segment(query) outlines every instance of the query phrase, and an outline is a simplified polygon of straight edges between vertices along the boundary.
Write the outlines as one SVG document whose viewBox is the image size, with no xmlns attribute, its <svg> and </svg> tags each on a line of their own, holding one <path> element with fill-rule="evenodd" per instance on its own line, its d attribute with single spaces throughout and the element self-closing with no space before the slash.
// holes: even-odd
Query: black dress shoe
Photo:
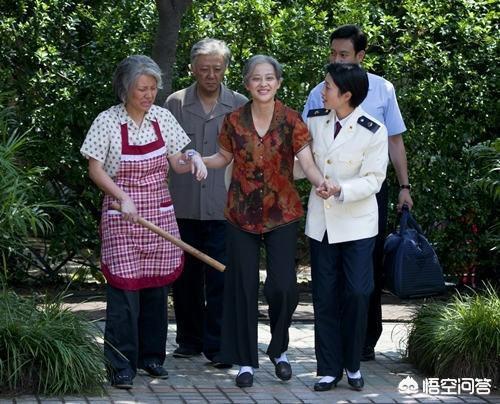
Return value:
<svg viewBox="0 0 500 404">
<path fill-rule="evenodd" d="M 347 377 L 348 381 L 348 383 L 351 387 L 353 390 L 360 391 L 363 389 L 364 385 L 364 381 L 363 377 L 357 378 L 351 378 Z"/>
<path fill-rule="evenodd" d="M 291 379 L 292 375 L 292 369 L 290 363 L 285 361 L 281 361 L 276 363 L 274 359 L 270 358 L 275 367 L 275 373 L 278 378 L 284 381 L 287 381 Z"/>
<path fill-rule="evenodd" d="M 162 379 L 166 379 L 169 377 L 168 372 L 161 364 L 157 363 L 150 363 L 152 364 L 145 365 L 142 369 L 150 376 L 154 378 Z"/>
<path fill-rule="evenodd" d="M 111 385 L 116 388 L 121 389 L 131 389 L 133 386 L 133 379 L 130 375 L 126 374 L 115 374 L 111 379 Z"/>
<path fill-rule="evenodd" d="M 253 374 L 249 372 L 243 372 L 238 375 L 235 380 L 236 384 L 236 386 L 241 388 L 252 387 L 253 383 Z"/>
<path fill-rule="evenodd" d="M 180 346 L 179 347 L 175 349 L 173 353 L 173 357 L 178 358 L 189 358 L 200 355 L 200 352 L 197 351 L 193 349 Z"/>
<path fill-rule="evenodd" d="M 331 382 L 316 382 L 314 385 L 314 390 L 317 391 L 328 391 L 332 389 L 332 388 L 336 388 L 339 381 L 341 380 L 342 376 L 338 376 L 340 377 L 335 377 L 335 379 Z"/>
<path fill-rule="evenodd" d="M 228 369 L 232 368 L 233 365 L 225 362 L 223 362 L 217 359 L 217 355 L 208 354 L 208 356 L 205 352 L 205 357 L 210 361 L 205 364 L 211 366 L 217 369 Z"/>
<path fill-rule="evenodd" d="M 362 361 L 368 361 L 375 360 L 375 353 L 374 348 L 369 346 L 365 346 L 362 351 L 360 359 Z"/>
<path fill-rule="evenodd" d="M 234 365 L 221 362 L 214 360 L 208 363 L 214 368 L 221 369 L 230 369 Z"/>
</svg>

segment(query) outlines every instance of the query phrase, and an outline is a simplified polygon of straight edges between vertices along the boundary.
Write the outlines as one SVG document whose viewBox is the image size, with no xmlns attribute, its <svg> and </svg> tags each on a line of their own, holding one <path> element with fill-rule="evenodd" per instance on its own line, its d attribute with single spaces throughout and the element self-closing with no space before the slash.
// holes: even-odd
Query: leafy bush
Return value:
<svg viewBox="0 0 500 404">
<path fill-rule="evenodd" d="M 26 167 L 21 157 L 23 150 L 27 148 L 29 139 L 29 133 L 20 133 L 17 127 L 14 111 L 11 107 L 2 107 L 4 95 L 0 95 L 0 169 L 2 174 L 0 178 L 0 227 L 2 231 L 0 235 L 0 256 L 4 272 L 7 276 L 7 267 L 14 262 L 18 262 L 20 258 L 29 247 L 29 237 L 47 235 L 53 228 L 48 211 L 62 210 L 62 206 L 48 199 L 41 180 L 44 169 L 37 167 Z"/>
<path fill-rule="evenodd" d="M 105 376 L 105 369 L 102 351 L 95 339 L 95 330 L 90 323 L 81 319 L 73 313 L 62 307 L 59 301 L 39 305 L 34 299 L 22 298 L 11 292 L 4 290 L 0 294 L 0 385 L 16 393 L 25 392 L 48 395 L 59 395 L 89 392 L 101 392 Z"/>
<path fill-rule="evenodd" d="M 410 181 L 412 185 L 416 216 L 423 225 L 430 240 L 434 243 L 445 272 L 459 274 L 481 270 L 484 277 L 494 278 L 495 259 L 489 252 L 490 245 L 486 231 L 497 216 L 491 196 L 475 187 L 475 181 L 481 176 L 466 152 L 470 146 L 483 142 L 497 135 L 498 121 L 498 58 L 498 38 L 496 34 L 498 22 L 491 11 L 492 2 L 460 0 L 452 2 L 419 0 L 406 0 L 400 3 L 386 2 L 371 30 L 371 43 L 376 46 L 372 65 L 395 83 L 401 108 L 409 131 L 405 138 L 409 160 Z M 397 189 L 392 187 L 394 202 Z"/>
<path fill-rule="evenodd" d="M 488 229 L 499 213 L 486 189 L 474 186 L 482 174 L 468 155 L 469 148 L 495 138 L 498 126 L 498 14 L 494 9 L 495 0 L 458 0 L 451 2 L 436 0 L 372 0 L 365 2 L 353 0 L 243 0 L 231 1 L 195 0 L 183 19 L 178 45 L 174 90 L 184 87 L 192 81 L 188 74 L 189 50 L 193 43 L 208 35 L 226 40 L 233 52 L 233 60 L 226 80 L 231 88 L 245 93 L 241 80 L 241 68 L 246 58 L 255 53 L 273 54 L 284 66 L 284 80 L 279 96 L 291 107 L 301 110 L 309 90 L 324 77 L 323 67 L 328 55 L 328 37 L 332 29 L 340 24 L 357 23 L 367 32 L 370 44 L 364 66 L 394 82 L 408 131 L 405 136 L 416 216 L 436 248 L 445 272 L 459 274 L 479 268 L 489 277 L 495 264 Z M 113 2 L 109 0 L 48 0 L 43 2 L 24 1 L 3 2 L 0 8 L 0 52 L 3 62 L 0 68 L 0 90 L 13 91 L 12 101 L 25 131 L 32 127 L 28 148 L 23 151 L 36 166 L 45 167 L 44 175 L 56 198 L 75 208 L 74 226 L 58 214 L 51 218 L 58 231 L 51 234 L 48 253 L 56 265 L 84 249 L 87 253 L 98 250 L 99 192 L 86 177 L 86 163 L 77 152 L 93 118 L 114 102 L 110 86 L 112 72 L 117 62 L 130 53 L 150 54 L 156 25 L 154 2 L 144 0 Z M 395 203 L 398 190 L 394 174 L 389 172 L 391 203 Z M 302 192 L 305 196 L 309 187 L 302 182 Z M 39 140 L 32 148 L 32 140 Z"/>
<path fill-rule="evenodd" d="M 498 217 L 498 206 L 497 204 L 500 199 L 500 138 L 497 137 L 494 141 L 480 143 L 472 147 L 468 150 L 473 161 L 477 168 L 479 176 L 476 180 L 474 185 L 481 191 L 485 192 L 490 195 L 495 205 L 494 217 Z M 498 256 L 500 249 L 500 223 L 496 220 L 488 230 L 487 234 L 491 243 L 491 251 Z"/>
<path fill-rule="evenodd" d="M 478 144 L 469 150 L 472 157 L 477 163 L 479 167 L 481 177 L 477 181 L 477 186 L 488 193 L 496 203 L 500 200 L 500 139 L 498 136 L 495 140 Z"/>
<path fill-rule="evenodd" d="M 353 0 L 324 1 L 275 0 L 239 1 L 232 2 L 197 1 L 185 16 L 178 46 L 177 71 L 174 87 L 180 88 L 188 85 L 187 68 L 190 46 L 203 36 L 213 36 L 227 40 L 234 53 L 227 81 L 232 88 L 245 92 L 241 83 L 241 67 L 247 57 L 256 53 L 273 54 L 284 66 L 284 81 L 278 95 L 290 106 L 300 111 L 310 89 L 324 78 L 323 66 L 328 57 L 328 36 L 335 26 L 347 23 L 358 23 L 368 35 L 369 47 L 363 66 L 394 83 L 408 130 L 404 137 L 408 154 L 410 179 L 412 183 L 415 215 L 434 244 L 446 273 L 460 274 L 481 268 L 484 276 L 493 278 L 495 261 L 489 252 L 490 245 L 486 231 L 495 218 L 497 213 L 488 194 L 474 185 L 480 174 L 468 156 L 467 148 L 492 138 L 498 126 L 498 62 L 497 14 L 491 11 L 492 1 L 459 0 L 452 2 L 420 0 L 406 0 L 399 2 L 388 0 L 361 2 Z M 390 221 L 395 221 L 395 205 L 398 189 L 394 174 L 391 169 L 388 175 L 392 205 Z M 300 187 L 303 196 L 307 195 L 310 186 L 301 182 Z"/>
<path fill-rule="evenodd" d="M 500 299 L 497 293 L 492 287 L 488 287 L 485 292 L 455 296 L 450 303 L 430 303 L 421 307 L 412 320 L 410 333 L 408 337 L 407 354 L 408 359 L 422 371 L 434 377 L 445 378 L 458 378 L 467 377 L 492 379 L 494 384 L 500 382 Z"/>
<path fill-rule="evenodd" d="M 42 1 L 23 0 L 14 2 L 0 2 L 0 53 L 2 60 L 0 67 L 0 92 L 8 92 L 12 95 L 9 100 L 18 118 L 21 133 L 30 130 L 22 150 L 27 170 L 31 166 L 44 167 L 44 187 L 49 196 L 60 203 L 74 207 L 70 214 L 72 221 L 57 211 L 51 211 L 51 221 L 57 231 L 50 233 L 35 261 L 40 270 L 52 277 L 62 268 L 62 264 L 83 251 L 86 257 L 99 249 L 98 224 L 101 195 L 87 177 L 86 164 L 78 152 L 85 134 L 96 115 L 114 103 L 111 87 L 111 75 L 118 61 L 131 53 L 150 53 L 153 40 L 155 9 L 154 2 L 144 0 L 120 2 L 93 0 L 83 2 L 68 0 L 52 0 Z M 9 266 L 13 272 L 26 267 L 19 262 Z M 34 257 L 31 252 L 25 255 L 29 262 Z"/>
</svg>

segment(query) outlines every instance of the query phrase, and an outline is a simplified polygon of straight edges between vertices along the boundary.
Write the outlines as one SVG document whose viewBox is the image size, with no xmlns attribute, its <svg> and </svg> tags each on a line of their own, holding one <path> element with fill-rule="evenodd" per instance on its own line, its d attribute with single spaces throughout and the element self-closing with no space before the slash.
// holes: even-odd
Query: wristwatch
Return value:
<svg viewBox="0 0 500 404">
<path fill-rule="evenodd" d="M 411 185 L 409 184 L 403 184 L 401 185 L 400 186 L 400 190 L 406 189 L 411 190 Z"/>
</svg>

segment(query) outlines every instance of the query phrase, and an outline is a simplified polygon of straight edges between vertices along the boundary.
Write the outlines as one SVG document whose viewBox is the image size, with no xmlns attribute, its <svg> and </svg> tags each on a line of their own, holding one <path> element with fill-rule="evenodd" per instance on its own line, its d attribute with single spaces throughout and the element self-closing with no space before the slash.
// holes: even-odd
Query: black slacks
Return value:
<svg viewBox="0 0 500 404">
<path fill-rule="evenodd" d="M 387 181 L 384 181 L 380 190 L 376 195 L 378 206 L 378 234 L 376 237 L 373 255 L 374 289 L 370 297 L 366 334 L 364 346 L 374 348 L 382 332 L 382 320 L 381 295 L 385 277 L 383 265 L 384 249 L 384 245 L 386 237 L 388 212 L 388 190 Z"/>
<path fill-rule="evenodd" d="M 220 353 L 217 357 L 220 362 L 259 368 L 257 337 L 259 272 L 260 250 L 261 244 L 265 246 L 267 276 L 264 286 L 264 294 L 269 306 L 270 329 L 272 337 L 266 353 L 271 358 L 278 357 L 288 349 L 289 337 L 289 328 L 293 314 L 298 303 L 298 293 L 295 268 L 295 256 L 297 239 L 298 221 L 280 227 L 262 235 L 246 232 L 228 223 L 227 228 L 227 252 L 228 262 L 225 281 L 221 349 Z"/>
<path fill-rule="evenodd" d="M 163 364 L 166 356 L 166 344 L 168 323 L 167 310 L 168 287 L 149 288 L 135 291 L 128 291 L 116 288 L 107 284 L 107 299 L 105 333 L 104 353 L 112 372 L 127 374 L 134 378 L 137 368 L 141 368 L 148 364 L 155 363 Z"/>
<path fill-rule="evenodd" d="M 369 297 L 373 289 L 372 255 L 375 237 L 334 244 L 329 244 L 326 233 L 321 243 L 310 238 L 311 268 L 313 291 L 313 300 L 315 320 L 315 350 L 317 361 L 317 375 L 322 376 L 337 376 L 342 373 L 344 368 L 354 372 L 360 368 L 360 357 L 365 335 Z"/>
<path fill-rule="evenodd" d="M 183 273 L 172 285 L 174 307 L 177 327 L 176 343 L 180 346 L 198 352 L 202 352 L 211 361 L 220 349 L 220 340 L 225 274 L 209 266 L 193 256 L 186 254 Z M 226 247 L 225 242 L 226 220 L 203 220 L 177 219 L 182 240 L 222 263 L 226 264 Z"/>
</svg>

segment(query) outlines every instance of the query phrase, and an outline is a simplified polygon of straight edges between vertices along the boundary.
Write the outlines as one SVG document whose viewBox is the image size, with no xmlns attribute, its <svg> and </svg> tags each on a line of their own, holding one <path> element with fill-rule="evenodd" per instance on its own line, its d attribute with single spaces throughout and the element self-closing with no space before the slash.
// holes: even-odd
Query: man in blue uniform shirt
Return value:
<svg viewBox="0 0 500 404">
<path fill-rule="evenodd" d="M 408 180 L 407 159 L 402 134 L 406 129 L 396 98 L 394 87 L 390 82 L 379 76 L 368 73 L 369 85 L 368 95 L 361 105 L 363 109 L 386 126 L 389 138 L 388 147 L 390 159 L 395 169 L 400 187 L 398 202 L 398 210 L 406 203 L 411 210 L 413 203 L 410 193 L 410 186 Z M 375 360 L 374 349 L 382 331 L 381 294 L 383 279 L 383 248 L 386 232 L 388 197 L 387 184 L 385 180 L 377 197 L 379 216 L 379 230 L 373 254 L 375 285 L 370 301 L 368 316 L 367 332 L 361 360 Z M 361 64 L 364 57 L 367 45 L 367 37 L 357 25 L 345 25 L 336 29 L 330 36 L 330 55 L 329 59 L 331 63 L 354 63 Z M 325 82 L 321 82 L 310 92 L 302 114 L 304 121 L 306 121 L 309 110 L 323 108 L 321 93 Z"/>
</svg>

